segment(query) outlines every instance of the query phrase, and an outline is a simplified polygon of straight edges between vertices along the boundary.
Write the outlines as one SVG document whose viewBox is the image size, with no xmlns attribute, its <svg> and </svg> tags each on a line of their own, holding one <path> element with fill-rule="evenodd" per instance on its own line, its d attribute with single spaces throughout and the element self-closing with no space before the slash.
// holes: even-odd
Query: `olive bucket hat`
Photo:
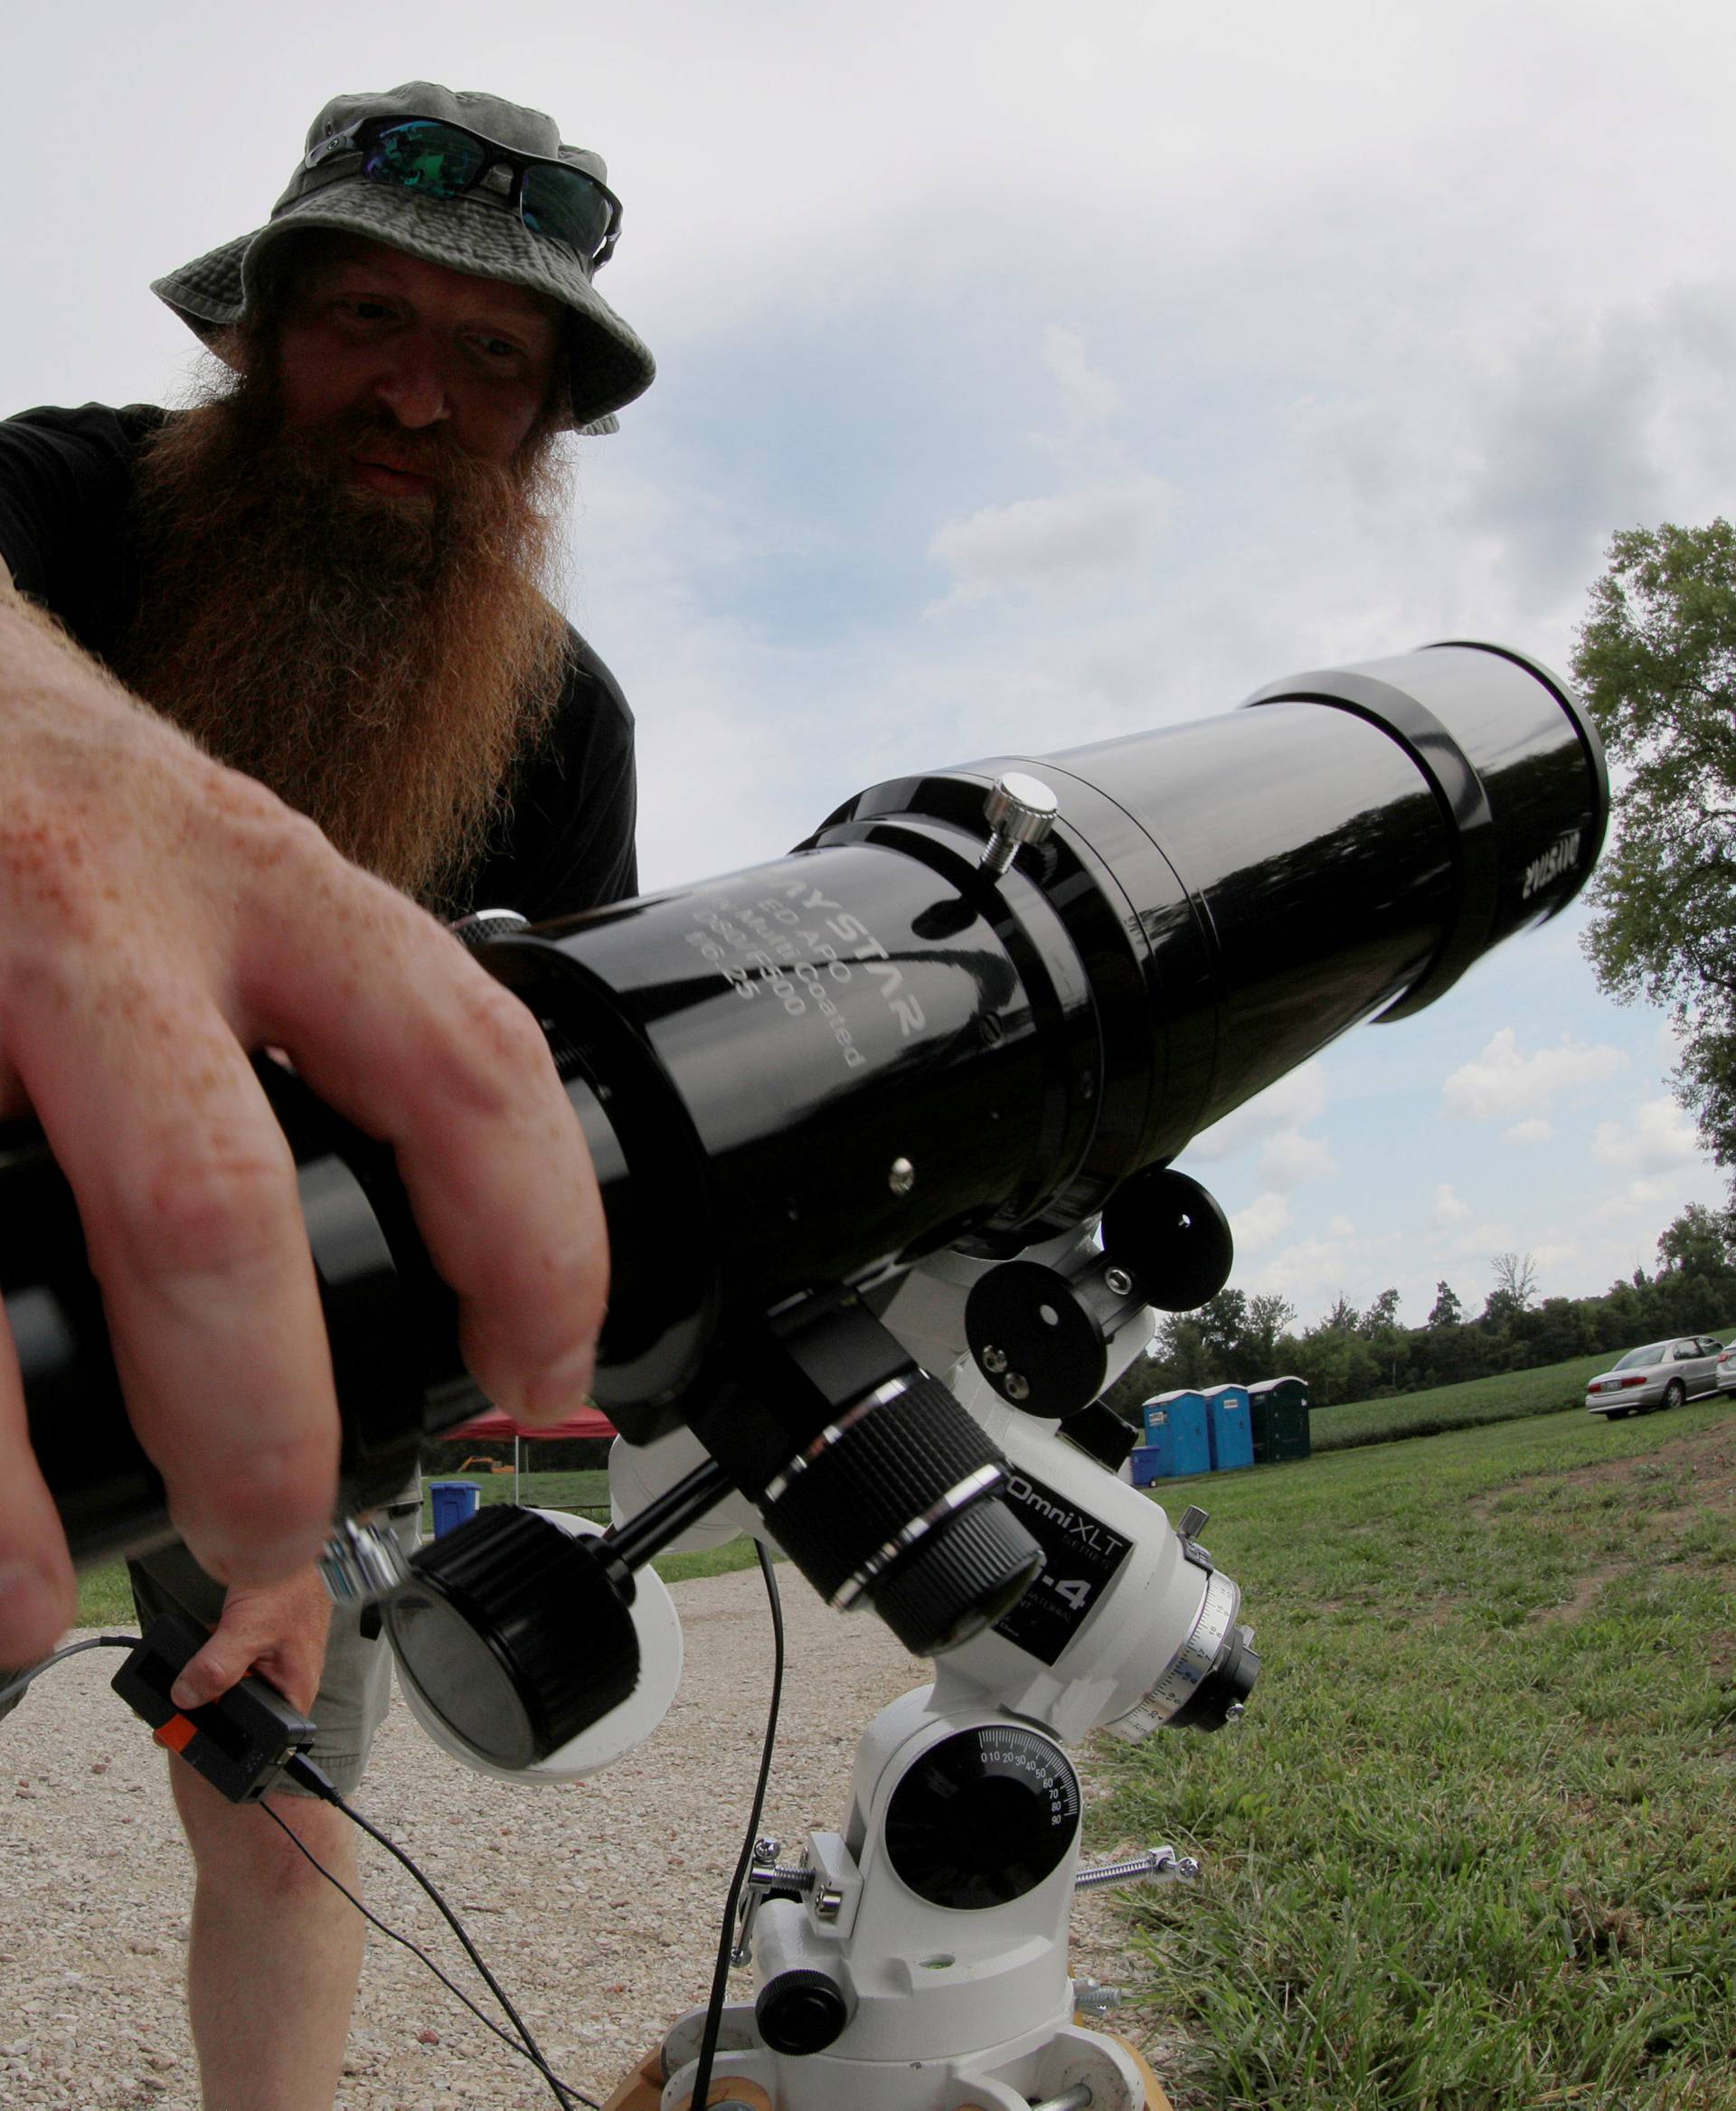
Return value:
<svg viewBox="0 0 1736 2111">
<path fill-rule="evenodd" d="M 590 432 L 616 430 L 614 412 L 648 388 L 656 369 L 646 345 L 595 290 L 593 277 L 615 247 L 621 214 L 598 154 L 563 145 L 550 117 L 491 96 L 414 81 L 383 93 L 346 95 L 326 103 L 307 135 L 307 152 L 266 224 L 153 282 L 152 289 L 203 339 L 257 314 L 263 263 L 284 237 L 308 228 L 329 228 L 372 240 L 460 272 L 522 286 L 552 297 L 567 308 L 571 427 Z"/>
</svg>

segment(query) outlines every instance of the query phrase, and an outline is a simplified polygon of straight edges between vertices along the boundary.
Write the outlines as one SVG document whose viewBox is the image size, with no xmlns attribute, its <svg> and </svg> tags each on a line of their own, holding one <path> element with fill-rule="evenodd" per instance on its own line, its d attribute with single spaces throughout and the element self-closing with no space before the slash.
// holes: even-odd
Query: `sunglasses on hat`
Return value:
<svg viewBox="0 0 1736 2111">
<path fill-rule="evenodd" d="M 328 181 L 353 174 L 421 196 L 448 200 L 470 194 L 515 211 L 529 231 L 560 241 L 598 269 L 612 253 L 620 232 L 621 203 L 602 183 L 571 164 L 521 152 L 442 119 L 386 118 L 365 119 L 322 142 L 307 155 L 303 173 Z M 361 156 L 356 168 L 329 165 L 353 155 Z"/>
</svg>

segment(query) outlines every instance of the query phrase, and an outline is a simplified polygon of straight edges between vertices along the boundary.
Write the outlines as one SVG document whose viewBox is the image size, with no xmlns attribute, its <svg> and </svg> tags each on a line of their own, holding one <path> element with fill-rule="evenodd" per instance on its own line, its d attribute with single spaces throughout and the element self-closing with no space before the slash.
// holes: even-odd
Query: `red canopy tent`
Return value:
<svg viewBox="0 0 1736 2111">
<path fill-rule="evenodd" d="M 524 1462 L 528 1469 L 528 1446 L 531 1441 L 569 1437 L 611 1438 L 618 1434 L 614 1424 L 596 1408 L 583 1408 L 557 1424 L 523 1430 L 510 1417 L 496 1409 L 443 1433 L 447 1440 L 454 1442 L 513 1440 L 514 1450 L 514 1497 L 516 1501 L 521 1467 L 521 1446 L 525 1447 Z"/>
<path fill-rule="evenodd" d="M 583 1408 L 558 1424 L 524 1429 L 506 1415 L 495 1409 L 444 1433 L 448 1440 L 505 1440 L 520 1436 L 528 1440 L 580 1437 L 612 1438 L 618 1432 L 608 1417 L 596 1408 Z"/>
</svg>

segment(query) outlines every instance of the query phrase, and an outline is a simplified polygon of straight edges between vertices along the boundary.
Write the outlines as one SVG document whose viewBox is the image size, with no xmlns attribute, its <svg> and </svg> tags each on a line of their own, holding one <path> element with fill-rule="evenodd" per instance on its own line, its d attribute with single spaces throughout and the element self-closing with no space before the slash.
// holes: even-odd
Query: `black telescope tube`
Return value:
<svg viewBox="0 0 1736 2111">
<path fill-rule="evenodd" d="M 1358 1022 L 1426 1004 L 1489 946 L 1566 906 L 1592 868 L 1608 815 L 1608 781 L 1595 734 L 1564 683 L 1502 648 L 1458 644 L 1271 685 L 1241 712 L 1080 749 L 899 779 L 860 795 L 787 859 L 489 942 L 478 955 L 541 1018 L 598 1162 L 609 1218 L 614 1283 L 595 1396 L 632 1439 L 716 1415 L 763 1318 L 810 1293 L 866 1287 L 948 1243 L 1000 1254 L 1088 1220 L 1130 1173 L 1175 1157 L 1193 1136 Z M 279 1077 L 272 1086 L 297 1150 L 347 1418 L 345 1498 L 478 1404 L 458 1363 L 450 1313 L 379 1152 Z M 162 1530 L 144 1481 L 104 1464 L 130 1447 L 69 1200 L 39 1147 L 0 1155 L 0 1277 L 23 1354 L 33 1433 L 82 1560 Z M 999 877 L 985 866 L 984 795 L 1006 768 L 1037 775 L 1056 793 L 1060 818 Z"/>
</svg>

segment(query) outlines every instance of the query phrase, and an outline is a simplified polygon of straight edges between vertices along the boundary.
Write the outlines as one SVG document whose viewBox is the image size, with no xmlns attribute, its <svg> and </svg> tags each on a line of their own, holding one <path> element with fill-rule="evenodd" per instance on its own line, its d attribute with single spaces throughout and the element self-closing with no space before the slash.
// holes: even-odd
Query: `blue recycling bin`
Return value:
<svg viewBox="0 0 1736 2111">
<path fill-rule="evenodd" d="M 1252 1466 L 1254 1460 L 1252 1416 L 1247 1387 L 1228 1383 L 1206 1389 L 1204 1396 L 1212 1470 L 1221 1472 Z"/>
<path fill-rule="evenodd" d="M 1183 1390 L 1157 1396 L 1142 1409 L 1146 1442 L 1134 1455 L 1135 1485 L 1147 1485 L 1152 1480 L 1186 1477 L 1212 1470 L 1206 1400 L 1200 1391 Z"/>
<path fill-rule="evenodd" d="M 433 1534 L 438 1539 L 476 1515 L 479 1505 L 479 1484 L 466 1480 L 442 1480 L 430 1483 Z"/>
</svg>

